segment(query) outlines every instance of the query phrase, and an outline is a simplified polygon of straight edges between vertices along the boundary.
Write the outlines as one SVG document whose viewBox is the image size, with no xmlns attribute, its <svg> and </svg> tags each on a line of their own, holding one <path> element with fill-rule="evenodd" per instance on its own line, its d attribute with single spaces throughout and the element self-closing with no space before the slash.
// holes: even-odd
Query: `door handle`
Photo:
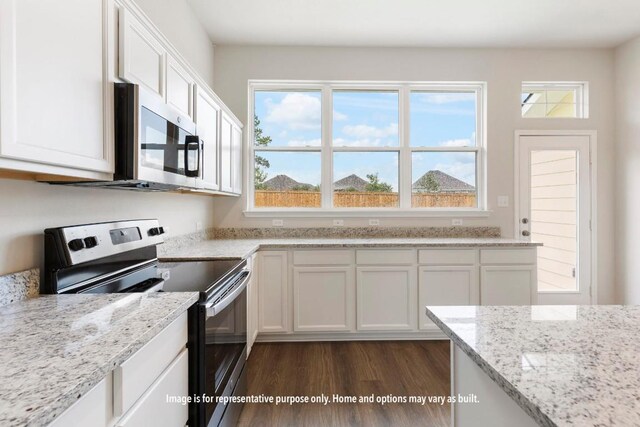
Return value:
<svg viewBox="0 0 640 427">
<path fill-rule="evenodd" d="M 522 218 L 521 220 L 522 224 L 527 224 L 529 222 L 528 218 Z"/>
<path fill-rule="evenodd" d="M 521 232 L 522 236 L 524 236 L 526 237 L 530 236 L 530 232 L 528 230 L 524 230 Z"/>
<path fill-rule="evenodd" d="M 198 177 L 200 172 L 200 140 L 198 136 L 194 135 L 187 135 L 185 140 L 184 151 L 184 162 L 185 176 L 190 177 Z M 195 164 L 195 169 L 190 169 L 189 158 L 191 151 L 196 151 L 197 156 Z M 195 146 L 195 150 L 193 149 Z"/>
</svg>

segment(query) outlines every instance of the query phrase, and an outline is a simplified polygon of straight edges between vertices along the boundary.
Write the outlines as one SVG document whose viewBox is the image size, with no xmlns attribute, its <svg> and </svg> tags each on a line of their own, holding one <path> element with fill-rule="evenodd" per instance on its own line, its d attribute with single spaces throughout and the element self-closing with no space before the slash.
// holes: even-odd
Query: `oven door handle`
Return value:
<svg viewBox="0 0 640 427">
<path fill-rule="evenodd" d="M 205 305 L 207 318 L 213 317 L 218 314 L 233 302 L 237 296 L 245 290 L 251 277 L 251 272 L 246 269 L 241 271 L 240 275 L 241 274 L 247 273 L 245 277 L 242 281 L 235 285 L 235 287 L 222 299 L 216 303 L 212 301 L 206 303 Z"/>
</svg>

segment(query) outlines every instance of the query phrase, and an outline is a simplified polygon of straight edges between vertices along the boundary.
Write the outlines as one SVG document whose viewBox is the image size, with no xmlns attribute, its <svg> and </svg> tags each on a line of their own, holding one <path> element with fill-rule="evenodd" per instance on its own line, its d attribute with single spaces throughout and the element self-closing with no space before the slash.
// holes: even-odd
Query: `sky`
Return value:
<svg viewBox="0 0 640 427">
<path fill-rule="evenodd" d="M 333 91 L 333 146 L 366 147 L 397 147 L 399 143 L 398 128 L 398 92 Z M 410 142 L 412 146 L 475 146 L 475 97 L 474 93 L 412 92 L 410 98 Z M 321 147 L 321 95 L 319 91 L 274 92 L 270 91 L 255 91 L 255 112 L 259 119 L 263 134 L 272 137 L 271 147 Z M 398 152 L 357 153 L 334 153 L 334 182 L 354 173 L 366 180 L 366 174 L 378 173 L 380 180 L 391 184 L 396 192 L 398 187 Z M 420 152 L 412 155 L 412 177 L 414 181 L 428 171 L 438 169 L 475 186 L 475 153 L 432 153 Z M 268 179 L 280 174 L 285 174 L 300 182 L 315 185 L 320 184 L 320 155 L 316 153 L 264 153 L 258 153 L 269 160 Z"/>
</svg>

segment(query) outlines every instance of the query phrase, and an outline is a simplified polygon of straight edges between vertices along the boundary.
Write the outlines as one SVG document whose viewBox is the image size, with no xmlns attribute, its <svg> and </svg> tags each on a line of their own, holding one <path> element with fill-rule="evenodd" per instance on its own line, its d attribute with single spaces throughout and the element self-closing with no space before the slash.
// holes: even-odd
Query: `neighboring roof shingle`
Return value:
<svg viewBox="0 0 640 427">
<path fill-rule="evenodd" d="M 342 191 L 351 189 L 355 189 L 357 191 L 365 191 L 365 188 L 368 182 L 356 175 L 353 174 L 334 182 L 334 191 Z"/>
<path fill-rule="evenodd" d="M 291 178 L 286 175 L 278 175 L 264 182 L 264 186 L 269 190 L 284 191 L 290 190 L 296 187 L 308 186 L 311 187 L 311 185 L 307 184 L 301 183 Z"/>
<path fill-rule="evenodd" d="M 447 174 L 438 170 L 430 170 L 413 183 L 412 189 L 420 191 L 457 192 L 470 192 L 475 190 L 475 187 Z M 429 188 L 436 185 L 437 189 L 431 189 Z"/>
</svg>

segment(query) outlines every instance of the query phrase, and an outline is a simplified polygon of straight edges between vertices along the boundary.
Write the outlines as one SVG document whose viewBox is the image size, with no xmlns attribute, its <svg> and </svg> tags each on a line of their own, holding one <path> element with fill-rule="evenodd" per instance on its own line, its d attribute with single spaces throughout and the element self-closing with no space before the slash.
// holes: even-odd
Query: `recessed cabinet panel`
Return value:
<svg viewBox="0 0 640 427">
<path fill-rule="evenodd" d="M 529 265 L 524 265 L 520 266 L 486 266 L 481 267 L 481 292 L 480 301 L 482 305 L 531 305 L 536 303 L 536 267 Z"/>
<path fill-rule="evenodd" d="M 166 51 L 150 31 L 129 11 L 125 8 L 121 8 L 120 19 L 120 48 L 119 52 L 120 62 L 120 77 L 128 82 L 140 84 L 164 99 L 165 95 L 165 63 Z"/>
<path fill-rule="evenodd" d="M 221 115 L 220 150 L 220 190 L 226 192 L 234 192 L 234 186 L 233 149 L 233 125 L 231 120 L 227 114 L 224 111 Z"/>
<path fill-rule="evenodd" d="M 478 267 L 474 266 L 433 266 L 419 268 L 419 286 L 418 305 L 420 324 L 420 329 L 432 329 L 437 328 L 433 323 L 426 315 L 426 306 L 453 305 L 475 305 L 479 304 L 479 294 Z"/>
<path fill-rule="evenodd" d="M 193 79 L 172 57 L 168 56 L 167 59 L 167 103 L 171 105 L 178 110 L 189 117 L 193 118 L 193 91 L 195 83 Z"/>
<path fill-rule="evenodd" d="M 537 262 L 536 249 L 517 249 L 511 248 L 509 249 L 484 249 L 480 251 L 481 264 L 495 264 L 499 265 L 512 264 L 534 264 Z"/>
<path fill-rule="evenodd" d="M 220 111 L 220 107 L 204 89 L 198 87 L 196 101 L 196 116 L 197 132 L 203 146 L 202 157 L 202 171 L 201 188 L 212 190 L 219 190 L 218 167 L 218 118 Z"/>
<path fill-rule="evenodd" d="M 415 267 L 357 267 L 357 324 L 358 330 L 369 331 L 402 330 L 412 330 L 416 328 L 416 309 L 415 305 L 416 295 Z"/>
<path fill-rule="evenodd" d="M 103 0 L 92 0 L 68 2 L 45 2 L 33 0 L 13 0 L 0 2 L 0 110 L 0 157 L 42 164 L 32 170 L 41 169 L 43 164 L 66 167 L 80 170 L 113 173 L 111 149 L 109 143 L 112 97 L 104 78 L 108 65 L 107 53 L 110 40 L 106 37 L 109 18 Z M 30 171 L 29 165 L 25 164 L 24 170 Z"/>
<path fill-rule="evenodd" d="M 414 264 L 416 260 L 415 251 L 411 249 L 386 249 L 382 250 L 356 250 L 356 263 L 360 265 L 409 265 Z"/>
<path fill-rule="evenodd" d="M 288 253 L 285 251 L 268 251 L 259 253 L 258 266 L 259 276 L 258 280 L 259 284 L 259 331 L 272 333 L 277 332 L 290 332 L 291 329 L 289 321 L 289 300 L 287 259 Z"/>
<path fill-rule="evenodd" d="M 419 251 L 419 264 L 434 265 L 472 265 L 477 263 L 478 251 L 474 249 L 426 249 Z"/>
<path fill-rule="evenodd" d="M 242 166 L 243 162 L 242 155 L 242 131 L 233 123 L 232 130 L 232 192 L 235 194 L 241 194 L 242 190 Z"/>
<path fill-rule="evenodd" d="M 353 277 L 353 269 L 349 267 L 294 267 L 293 272 L 294 302 L 294 331 L 350 331 L 353 326 L 353 314 L 355 288 Z"/>
</svg>

